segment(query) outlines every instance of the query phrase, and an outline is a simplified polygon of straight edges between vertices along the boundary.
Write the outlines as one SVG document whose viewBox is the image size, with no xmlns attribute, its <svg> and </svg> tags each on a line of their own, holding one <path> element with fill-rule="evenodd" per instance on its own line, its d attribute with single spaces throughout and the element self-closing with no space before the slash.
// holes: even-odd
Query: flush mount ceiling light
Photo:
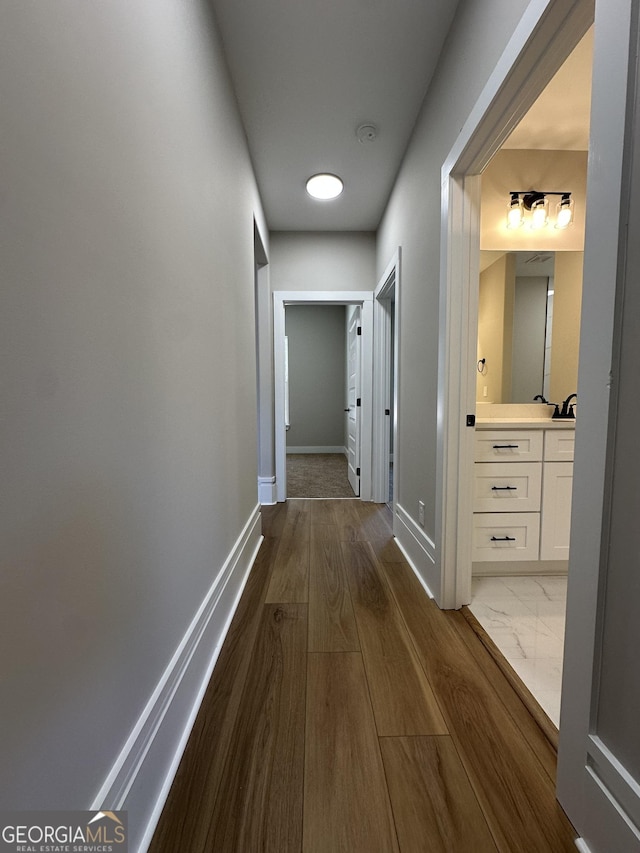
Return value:
<svg viewBox="0 0 640 853">
<path fill-rule="evenodd" d="M 530 211 L 529 226 L 535 230 L 545 227 L 549 222 L 549 201 L 547 196 L 561 196 L 560 200 L 556 206 L 554 227 L 558 229 L 565 229 L 573 222 L 574 208 L 574 203 L 570 192 L 546 191 L 511 191 L 507 209 L 507 228 L 514 229 L 522 226 L 525 222 L 525 211 Z"/>
<path fill-rule="evenodd" d="M 336 175 L 325 173 L 313 175 L 306 181 L 306 188 L 309 195 L 316 199 L 323 200 L 329 200 L 337 198 L 343 192 L 344 186 L 343 181 Z"/>
</svg>

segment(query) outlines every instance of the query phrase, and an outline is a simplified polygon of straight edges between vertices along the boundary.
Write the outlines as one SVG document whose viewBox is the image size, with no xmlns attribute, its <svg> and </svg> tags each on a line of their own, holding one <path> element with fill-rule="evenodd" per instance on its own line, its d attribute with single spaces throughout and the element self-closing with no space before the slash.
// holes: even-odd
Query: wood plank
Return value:
<svg viewBox="0 0 640 853">
<path fill-rule="evenodd" d="M 362 533 L 360 516 L 358 509 L 359 499 L 350 500 L 334 501 L 333 509 L 334 521 L 338 526 L 340 541 L 357 541 L 364 538 Z"/>
<path fill-rule="evenodd" d="M 380 566 L 369 543 L 342 543 L 348 578 L 377 727 L 378 735 L 446 734 L 447 728 L 432 689 L 421 665 Z"/>
<path fill-rule="evenodd" d="M 305 636 L 315 635 L 304 604 L 263 607 L 280 551 L 278 538 L 265 539 L 231 625 L 150 849 L 151 853 L 268 850 L 323 851 L 432 850 L 483 850 L 484 833 L 474 830 L 472 845 L 454 835 L 477 823 L 468 790 L 459 777 L 446 735 L 383 738 L 378 745 L 369 689 L 381 692 L 382 674 L 365 672 L 359 652 L 305 653 Z M 422 674 L 426 670 L 460 761 L 501 853 L 524 850 L 554 853 L 572 850 L 574 833 L 554 798 L 555 759 L 539 730 L 460 613 L 442 613 L 427 598 L 392 539 L 374 523 L 357 527 L 351 510 L 341 526 L 336 520 L 348 502 L 297 501 L 263 509 L 266 531 L 289 540 L 282 552 L 291 556 L 298 524 L 309 545 L 309 608 L 313 609 L 314 548 L 320 548 L 330 590 L 336 565 L 346 572 L 345 549 L 358 555 L 356 575 L 344 590 L 351 596 L 354 581 L 363 592 L 361 624 L 378 619 L 380 670 L 399 642 L 395 633 L 399 621 Z M 308 661 L 320 661 L 303 707 Z M 337 586 L 333 617 L 338 625 L 345 619 Z M 389 704 L 397 686 L 387 673 Z M 349 545 L 324 545 L 346 535 Z M 430 750 L 436 753 L 433 762 L 424 757 Z M 376 657 L 372 648 L 367 649 L 368 660 Z M 393 834 L 394 816 L 400 845 Z M 415 802 L 424 790 L 428 799 Z M 308 798 L 303 805 L 303 785 Z"/>
<path fill-rule="evenodd" d="M 279 538 L 282 534 L 289 507 L 288 502 L 282 502 L 272 505 L 261 505 L 262 527 L 262 532 L 265 537 L 270 537 Z"/>
<path fill-rule="evenodd" d="M 473 631 L 468 631 L 461 624 L 460 633 L 471 653 L 482 667 L 484 673 L 507 708 L 523 734 L 528 740 L 551 779 L 555 782 L 557 769 L 557 757 L 558 731 L 484 629 L 467 607 L 463 607 L 459 612 Z M 488 660 L 485 652 L 489 652 L 493 665 Z M 531 727 L 532 718 L 538 726 Z"/>
<path fill-rule="evenodd" d="M 310 528 L 310 517 L 304 501 L 296 501 L 288 506 L 287 514 L 280 541 L 278 552 L 266 598 L 266 603 L 308 603 L 309 546 Z"/>
<path fill-rule="evenodd" d="M 400 847 L 403 853 L 450 853 L 454 851 L 473 851 L 477 853 L 496 853 L 497 849 L 451 738 L 447 736 L 436 737 L 382 738 L 380 743 Z"/>
<path fill-rule="evenodd" d="M 320 499 L 307 502 L 307 510 L 310 514 L 311 524 L 312 528 L 316 524 L 324 525 L 335 523 L 334 508 L 336 501 L 329 499 Z"/>
<path fill-rule="evenodd" d="M 358 513 L 360 516 L 362 538 L 369 540 L 376 538 L 392 537 L 393 532 L 393 516 L 390 510 L 386 504 L 378 504 L 370 502 L 360 501 L 357 506 Z"/>
<path fill-rule="evenodd" d="M 307 642 L 307 607 L 299 604 L 265 605 L 242 699 L 242 703 L 232 737 L 214 810 L 212 815 L 206 849 L 212 851 L 271 851 L 275 853 L 299 853 L 301 849 Z"/>
<path fill-rule="evenodd" d="M 361 655 L 357 653 L 309 654 L 308 675 L 304 788 L 304 820 L 303 853 L 336 853 L 340 851 L 363 853 L 399 851 Z"/>
<path fill-rule="evenodd" d="M 510 853 L 515 850 L 533 850 L 543 853 L 575 852 L 574 831 L 556 800 L 554 785 L 519 727 L 484 675 L 483 669 L 473 657 L 459 634 L 462 617 L 440 610 L 426 595 L 410 569 L 396 563 L 396 570 L 387 576 L 441 707 L 450 732 L 499 850 Z"/>
<path fill-rule="evenodd" d="M 309 652 L 326 652 L 359 651 L 360 647 L 356 625 L 341 547 L 336 525 L 322 525 L 313 523 L 311 532 L 310 555 L 309 616 Z"/>
<path fill-rule="evenodd" d="M 185 850 L 195 853 L 206 850 L 206 840 L 232 733 L 242 698 L 247 673 L 262 612 L 262 608 L 278 546 L 277 539 L 264 539 L 226 636 L 175 778 L 149 849 L 150 853 Z"/>
<path fill-rule="evenodd" d="M 385 537 L 373 537 L 368 540 L 372 546 L 377 557 L 381 562 L 386 563 L 402 562 L 406 564 L 406 559 L 397 544 L 395 539 L 390 535 Z"/>
</svg>

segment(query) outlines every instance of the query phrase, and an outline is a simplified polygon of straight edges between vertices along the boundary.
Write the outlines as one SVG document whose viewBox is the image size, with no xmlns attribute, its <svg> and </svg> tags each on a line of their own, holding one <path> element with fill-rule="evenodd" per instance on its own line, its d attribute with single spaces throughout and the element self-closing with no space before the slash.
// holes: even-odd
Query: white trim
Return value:
<svg viewBox="0 0 640 853">
<path fill-rule="evenodd" d="M 443 180 L 451 174 L 480 174 L 527 112 L 593 22 L 593 3 L 589 0 L 530 0 L 511 38 L 465 123 L 442 168 Z"/>
<path fill-rule="evenodd" d="M 471 176 L 461 180 L 449 175 L 442 187 L 441 288 L 440 292 L 438 406 L 440 420 L 437 438 L 436 509 L 437 553 L 433 584 L 437 603 L 444 608 L 457 608 L 471 601 L 472 534 L 473 430 L 466 426 L 466 415 L 475 413 L 475 375 L 468 370 L 469 363 L 475 363 L 477 344 L 477 315 L 479 255 L 479 217 L 480 177 Z"/>
<path fill-rule="evenodd" d="M 626 261 L 624 245 L 634 232 L 629 223 L 628 195 L 632 176 L 632 131 L 637 82 L 637 3 L 633 0 L 610 0 L 597 4 L 594 37 L 590 148 L 586 198 L 600 201 L 588 206 L 586 223 L 578 385 L 584 408 L 576 426 L 569 571 L 557 780 L 557 797 L 578 831 L 585 835 L 595 850 L 639 850 L 638 845 L 625 847 L 613 835 L 622 824 L 617 806 L 609 803 L 599 781 L 585 767 L 590 734 L 598 732 L 599 674 L 601 635 L 606 586 L 611 478 L 609 438 L 609 415 L 613 415 L 611 438 L 615 438 L 615 406 L 611 409 L 610 370 L 617 370 L 615 351 L 619 342 L 619 329 L 613 334 L 617 301 L 622 309 Z"/>
<path fill-rule="evenodd" d="M 372 418 L 372 369 L 373 347 L 373 293 L 369 291 L 274 291 L 273 296 L 275 441 L 277 501 L 286 501 L 286 433 L 284 413 L 285 388 L 284 375 L 285 306 L 291 304 L 346 305 L 362 305 L 361 375 L 361 391 L 362 409 L 360 496 L 361 500 L 371 500 L 371 472 L 372 450 L 371 424 Z"/>
<path fill-rule="evenodd" d="M 372 443 L 373 450 L 372 465 L 372 498 L 374 502 L 387 503 L 389 495 L 389 466 L 388 462 L 390 442 L 390 417 L 384 414 L 386 408 L 391 409 L 389 367 L 391 356 L 391 320 L 388 302 L 378 295 L 380 284 L 376 290 L 376 298 L 374 304 L 374 395 L 372 428 L 373 432 Z M 382 285 L 389 281 L 388 276 Z M 394 276 L 394 269 L 390 275 Z"/>
<path fill-rule="evenodd" d="M 401 247 L 399 247 L 382 275 L 374 293 L 373 404 L 372 431 L 372 501 L 387 503 L 389 496 L 389 474 L 390 418 L 383 413 L 388 406 L 393 413 L 393 440 L 394 452 L 399 460 L 398 443 L 399 396 L 400 384 L 399 343 L 400 335 L 399 331 L 401 311 Z M 394 394 L 391 400 L 389 367 L 391 356 L 391 316 L 387 302 L 392 296 L 395 304 L 393 337 L 394 345 Z M 395 505 L 399 491 L 399 463 L 394 465 L 393 500 Z"/>
<path fill-rule="evenodd" d="M 272 336 L 272 316 L 270 292 L 270 275 L 267 255 L 264 241 L 254 217 L 254 288 L 255 310 L 256 361 L 258 465 L 258 492 L 260 503 L 272 502 L 264 499 L 260 485 L 275 475 L 273 423 L 273 350 L 271 342 Z"/>
<path fill-rule="evenodd" d="M 433 595 L 421 576 L 407 551 L 401 543 L 401 542 L 396 539 L 396 543 L 399 549 L 402 553 L 405 559 L 429 598 L 433 600 Z"/>
<path fill-rule="evenodd" d="M 595 851 L 616 851 L 616 853 L 636 853 L 640 848 L 640 830 L 633 822 L 628 814 L 602 779 L 589 764 L 584 768 L 585 776 L 584 785 L 590 825 L 585 828 Z"/>
<path fill-rule="evenodd" d="M 593 853 L 589 847 L 586 843 L 583 838 L 575 838 L 575 844 L 576 848 L 582 853 Z"/>
<path fill-rule="evenodd" d="M 134 798 L 138 821 L 145 821 L 143 837 L 137 849 L 144 852 L 149 844 L 176 772 L 222 645 L 262 540 L 260 508 L 256 505 L 226 560 L 197 610 L 179 645 L 165 669 L 157 685 L 91 805 L 90 810 L 108 808 L 113 810 L 130 809 Z"/>
<path fill-rule="evenodd" d="M 471 522 L 472 430 L 466 428 L 466 415 L 475 411 L 475 353 L 477 337 L 477 278 L 479 246 L 479 174 L 532 104 L 592 22 L 592 6 L 589 0 L 531 0 L 504 52 L 463 127 L 442 168 L 442 220 L 440 302 L 440 328 L 436 497 L 436 525 L 437 555 L 432 580 L 436 601 L 443 608 L 457 608 L 469 601 L 471 572 Z"/>
<path fill-rule="evenodd" d="M 271 477 L 258 477 L 258 498 L 260 505 L 271 505 L 277 503 L 276 486 L 275 487 L 276 480 L 275 475 Z"/>
<path fill-rule="evenodd" d="M 628 822 L 636 827 L 640 826 L 640 785 L 632 775 L 616 756 L 597 735 L 591 734 L 588 739 L 587 750 L 590 770 L 617 803 L 621 811 L 626 813 Z M 638 828 L 634 830 L 638 835 Z"/>
<path fill-rule="evenodd" d="M 435 544 L 425 532 L 401 505 L 396 502 L 394 516 L 394 533 L 397 544 L 405 556 L 415 574 L 430 598 L 434 598 L 433 593 L 427 579 L 431 573 L 435 560 Z"/>
<path fill-rule="evenodd" d="M 402 553 L 406 561 L 429 598 L 433 600 L 433 595 L 421 576 L 407 551 L 401 543 L 401 542 L 395 539 L 397 546 Z"/>
<path fill-rule="evenodd" d="M 288 445 L 286 449 L 287 455 L 292 454 L 333 454 L 348 455 L 344 445 L 336 446 L 290 446 Z"/>
</svg>

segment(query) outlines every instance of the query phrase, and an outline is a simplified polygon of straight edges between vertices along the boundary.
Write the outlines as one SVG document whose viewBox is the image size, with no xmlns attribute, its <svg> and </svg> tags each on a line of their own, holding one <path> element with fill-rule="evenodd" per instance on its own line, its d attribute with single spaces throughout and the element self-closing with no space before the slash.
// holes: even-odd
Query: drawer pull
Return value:
<svg viewBox="0 0 640 853">
<path fill-rule="evenodd" d="M 511 486 L 493 486 L 490 488 L 494 491 L 505 490 L 517 490 L 517 487 Z"/>
<path fill-rule="evenodd" d="M 520 445 L 516 444 L 494 444 L 492 449 L 518 449 Z"/>
<path fill-rule="evenodd" d="M 515 537 L 503 536 L 505 537 L 498 537 L 492 536 L 490 541 L 494 542 L 507 541 L 516 541 Z"/>
</svg>

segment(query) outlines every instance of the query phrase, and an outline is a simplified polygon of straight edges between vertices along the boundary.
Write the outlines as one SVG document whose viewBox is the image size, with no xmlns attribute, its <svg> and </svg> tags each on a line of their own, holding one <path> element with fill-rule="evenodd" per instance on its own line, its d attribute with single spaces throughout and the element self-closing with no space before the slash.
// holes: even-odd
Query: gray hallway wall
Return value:
<svg viewBox="0 0 640 853">
<path fill-rule="evenodd" d="M 253 217 L 267 236 L 246 144 L 211 11 L 201 0 L 111 0 L 105 3 L 4 1 L 0 31 L 3 184 L 0 262 L 0 339 L 2 343 L 2 407 L 0 415 L 0 647 L 3 653 L 0 800 L 3 808 L 78 809 L 90 806 L 256 506 L 256 371 L 254 314 Z M 177 743 L 172 741 L 154 772 L 153 789 L 144 790 L 139 778 L 131 793 L 139 804 L 156 798 Z M 132 849 L 147 816 L 141 806 L 131 811 Z M 176 703 L 177 726 L 189 710 Z"/>
</svg>

